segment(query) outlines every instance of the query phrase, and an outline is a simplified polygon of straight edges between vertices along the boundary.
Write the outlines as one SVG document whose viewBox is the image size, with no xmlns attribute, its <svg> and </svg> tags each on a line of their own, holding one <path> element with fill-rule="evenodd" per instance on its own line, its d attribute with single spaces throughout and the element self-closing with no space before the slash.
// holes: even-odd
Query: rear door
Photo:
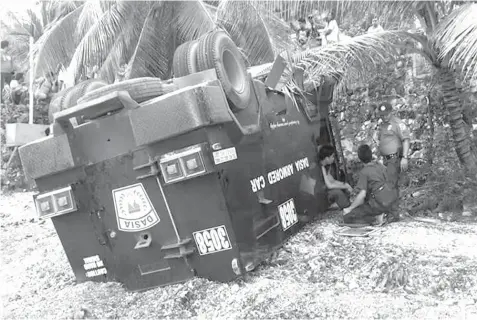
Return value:
<svg viewBox="0 0 477 320">
<path fill-rule="evenodd" d="M 103 210 L 99 214 L 113 255 L 116 272 L 119 281 L 123 282 L 129 290 L 137 290 L 184 281 L 194 276 L 187 261 L 187 257 L 170 257 L 171 250 L 167 248 L 179 242 L 179 238 L 176 226 L 170 214 L 163 192 L 154 175 L 140 179 L 137 168 L 147 163 L 146 152 L 137 150 L 134 154 L 120 156 L 89 167 L 86 170 L 91 188 L 92 200 L 102 204 Z"/>
</svg>

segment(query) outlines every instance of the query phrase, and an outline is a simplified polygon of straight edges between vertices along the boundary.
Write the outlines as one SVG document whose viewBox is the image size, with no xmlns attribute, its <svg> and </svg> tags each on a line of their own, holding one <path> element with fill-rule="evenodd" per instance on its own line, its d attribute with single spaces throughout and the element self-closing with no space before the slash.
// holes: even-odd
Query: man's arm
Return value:
<svg viewBox="0 0 477 320">
<path fill-rule="evenodd" d="M 336 181 L 331 174 L 328 174 L 323 166 L 321 166 L 322 171 L 325 184 L 328 189 L 348 189 L 351 193 L 352 189 L 351 187 L 348 183 L 344 183 L 340 181 Z"/>
<path fill-rule="evenodd" d="M 405 125 L 401 119 L 397 119 L 398 135 L 402 142 L 403 159 L 401 161 L 401 170 L 406 171 L 407 171 L 408 167 L 408 162 L 407 158 L 409 154 L 410 142 L 410 132 L 409 128 Z"/>
<path fill-rule="evenodd" d="M 351 205 L 347 208 L 345 208 L 346 213 L 350 212 L 357 207 L 363 204 L 364 204 L 367 192 L 365 191 L 367 190 L 361 190 L 356 197 Z"/>
<path fill-rule="evenodd" d="M 404 139 L 402 143 L 403 143 L 403 156 L 407 158 L 407 157 L 409 153 L 410 144 L 410 140 L 411 139 L 407 138 L 405 139 Z"/>
<path fill-rule="evenodd" d="M 368 177 L 366 173 L 366 169 L 362 169 L 359 175 L 359 177 L 357 187 L 360 190 L 358 194 L 351 205 L 348 207 L 343 209 L 344 214 L 347 214 L 357 207 L 365 202 L 366 194 L 367 196 L 368 181 Z"/>
</svg>

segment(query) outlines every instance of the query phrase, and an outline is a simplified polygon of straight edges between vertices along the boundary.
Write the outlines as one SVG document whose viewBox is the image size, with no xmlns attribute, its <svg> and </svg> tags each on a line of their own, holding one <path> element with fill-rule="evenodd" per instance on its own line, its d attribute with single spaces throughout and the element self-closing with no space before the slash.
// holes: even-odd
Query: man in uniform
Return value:
<svg viewBox="0 0 477 320">
<path fill-rule="evenodd" d="M 384 102 L 378 105 L 377 114 L 382 121 L 378 135 L 380 153 L 383 158 L 383 162 L 387 169 L 388 177 L 389 181 L 394 185 L 399 193 L 399 176 L 402 171 L 407 171 L 408 167 L 408 156 L 410 144 L 410 132 L 406 125 L 402 121 L 402 120 L 392 114 L 393 109 L 390 103 Z M 388 218 L 388 222 L 399 221 L 399 201 L 395 202 Z"/>
<path fill-rule="evenodd" d="M 387 169 L 381 164 L 373 160 L 373 157 L 371 149 L 368 145 L 361 145 L 358 149 L 358 158 L 364 163 L 364 167 L 360 172 L 357 186 L 356 187 L 359 192 L 351 205 L 343 209 L 343 222 L 349 224 L 368 224 L 373 225 L 382 223 L 383 211 L 372 198 L 372 194 L 381 187 L 385 179 Z"/>
</svg>

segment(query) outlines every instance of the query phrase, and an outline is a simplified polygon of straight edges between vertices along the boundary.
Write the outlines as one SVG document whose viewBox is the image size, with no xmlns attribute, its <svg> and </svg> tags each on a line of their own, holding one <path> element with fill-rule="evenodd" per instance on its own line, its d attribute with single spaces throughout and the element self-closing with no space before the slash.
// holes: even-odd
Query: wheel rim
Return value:
<svg viewBox="0 0 477 320">
<path fill-rule="evenodd" d="M 227 78 L 235 91 L 239 92 L 243 91 L 245 79 L 244 78 L 243 73 L 238 62 L 232 53 L 228 50 L 224 50 L 222 54 L 222 59 L 225 73 Z"/>
</svg>

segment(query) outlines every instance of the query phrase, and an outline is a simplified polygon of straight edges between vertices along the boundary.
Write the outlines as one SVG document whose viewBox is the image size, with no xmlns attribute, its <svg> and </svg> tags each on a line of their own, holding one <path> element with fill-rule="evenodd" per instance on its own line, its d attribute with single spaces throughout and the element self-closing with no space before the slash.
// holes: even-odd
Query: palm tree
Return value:
<svg viewBox="0 0 477 320">
<path fill-rule="evenodd" d="M 372 12 L 381 18 L 387 28 L 393 27 L 389 22 L 403 21 L 408 24 L 409 18 L 418 19 L 422 27 L 422 31 L 402 33 L 398 41 L 407 40 L 403 42 L 391 44 L 387 35 L 383 33 L 377 35 L 379 39 L 373 39 L 384 46 L 394 45 L 406 49 L 408 53 L 415 53 L 423 57 L 434 69 L 438 75 L 444 96 L 444 104 L 449 114 L 449 120 L 455 144 L 455 149 L 460 161 L 469 172 L 477 172 L 477 157 L 471 148 L 472 144 L 468 128 L 473 123 L 465 123 L 467 118 L 463 112 L 456 83 L 457 76 L 461 75 L 468 80 L 477 79 L 477 6 L 476 2 L 452 1 L 342 1 L 331 2 L 282 1 L 264 3 L 267 7 L 272 7 L 286 3 L 290 12 L 311 12 L 318 7 L 322 10 L 336 9 L 342 17 L 347 11 L 359 16 L 365 16 L 367 12 Z M 301 57 L 314 56 L 313 52 L 304 52 Z M 342 48 L 346 51 L 351 48 Z M 391 19 L 390 14 L 396 18 Z M 270 8 L 267 12 L 273 12 Z"/>
<path fill-rule="evenodd" d="M 36 42 L 51 25 L 76 8 L 79 4 L 71 1 L 43 1 L 38 4 L 38 11 L 28 9 L 23 16 L 17 14 L 7 10 L 5 17 L 1 22 L 1 27 L 7 39 L 9 39 L 12 45 L 12 50 L 11 55 L 15 57 L 15 62 L 18 68 L 22 71 L 26 71 L 28 67 L 29 41 L 31 36 Z"/>
<path fill-rule="evenodd" d="M 259 0 L 239 1 L 161 1 L 157 2 L 139 1 L 125 1 L 105 2 L 90 0 L 75 9 L 54 24 L 36 43 L 37 55 L 36 73 L 55 69 L 58 64 L 69 65 L 79 80 L 88 66 L 99 65 L 101 77 L 110 81 L 114 80 L 116 69 L 124 63 L 128 64 L 127 77 L 155 76 L 163 79 L 171 77 L 172 54 L 180 44 L 195 39 L 216 28 L 225 29 L 242 51 L 250 66 L 270 62 L 279 54 L 289 60 L 294 67 L 306 66 L 308 79 L 316 79 L 318 74 L 329 73 L 338 73 L 344 80 L 369 74 L 379 62 L 385 61 L 396 52 L 396 44 L 402 44 L 404 39 L 409 39 L 406 49 L 426 57 L 439 73 L 455 142 L 455 148 L 460 160 L 468 170 L 473 170 L 477 168 L 475 156 L 471 153 L 469 136 L 466 132 L 455 83 L 454 69 L 458 68 L 470 78 L 476 78 L 477 29 L 476 4 L 459 5 L 438 1 L 431 2 L 411 1 L 263 1 Z M 395 25 L 419 16 L 426 29 L 422 34 L 389 31 L 370 35 L 366 34 L 349 39 L 337 44 L 294 54 L 286 53 L 288 39 L 284 34 L 290 33 L 287 24 L 275 15 L 278 10 L 288 18 L 316 10 L 337 10 L 339 18 L 350 12 L 363 17 L 370 11 Z M 291 80 L 288 71 L 284 81 Z M 392 14 L 400 18 L 392 20 Z"/>
<path fill-rule="evenodd" d="M 110 81 L 114 81 L 116 69 L 124 63 L 128 63 L 128 71 L 127 77 L 152 76 L 167 78 L 171 76 L 172 57 L 175 50 L 180 44 L 197 38 L 206 33 L 219 27 L 224 28 L 236 41 L 245 43 L 244 54 L 250 65 L 273 61 L 277 51 L 273 48 L 284 48 L 286 39 L 272 36 L 253 5 L 231 1 L 220 2 L 218 8 L 200 1 L 123 1 L 103 2 L 91 0 L 80 6 L 60 20 L 36 42 L 36 74 L 49 70 L 54 70 L 56 65 L 60 64 L 71 67 L 77 80 L 85 74 L 87 66 L 100 65 L 100 75 Z M 236 17 L 228 15 L 231 11 L 248 10 L 250 16 L 247 21 L 237 21 Z M 285 23 L 280 23 L 278 19 L 268 19 L 275 24 L 274 32 L 287 27 Z M 271 42 L 272 37 L 277 41 Z"/>
</svg>

